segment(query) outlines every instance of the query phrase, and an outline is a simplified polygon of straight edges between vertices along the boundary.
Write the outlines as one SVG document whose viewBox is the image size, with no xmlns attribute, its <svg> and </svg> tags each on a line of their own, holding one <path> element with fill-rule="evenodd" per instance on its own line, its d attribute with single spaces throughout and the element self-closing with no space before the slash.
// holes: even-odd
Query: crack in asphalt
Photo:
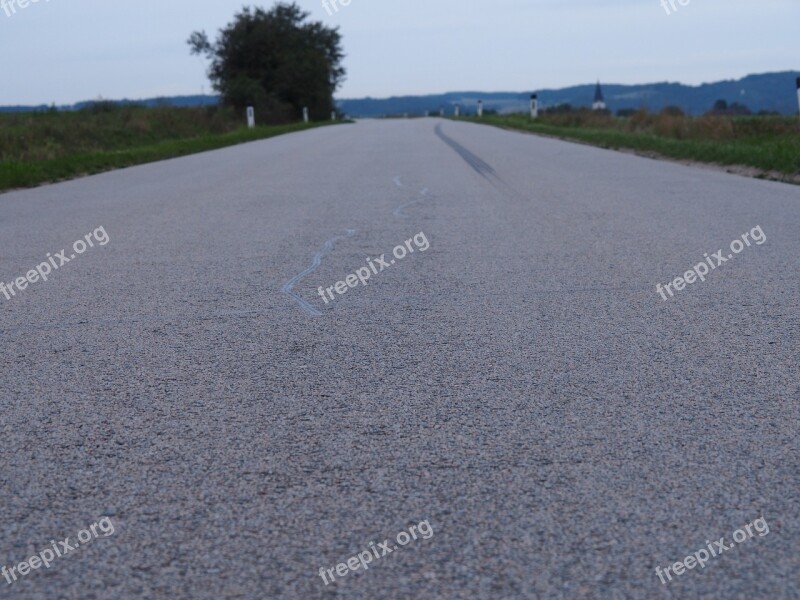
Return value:
<svg viewBox="0 0 800 600">
<path fill-rule="evenodd" d="M 357 231 L 348 228 L 346 236 L 337 236 L 326 241 L 322 249 L 314 257 L 310 266 L 306 269 L 288 281 L 282 288 L 282 292 L 296 301 L 301 308 L 310 314 L 316 316 L 321 316 L 323 313 L 316 308 L 292 290 L 294 285 L 299 282 L 302 278 L 314 271 L 321 263 L 322 259 L 331 252 L 336 241 L 352 237 Z"/>
<path fill-rule="evenodd" d="M 420 197 L 414 200 L 405 203 L 393 210 L 393 215 L 399 217 L 403 217 L 408 216 L 403 213 L 403 209 L 418 203 L 423 202 L 426 198 L 429 192 L 428 188 L 424 188 L 420 193 Z"/>
</svg>

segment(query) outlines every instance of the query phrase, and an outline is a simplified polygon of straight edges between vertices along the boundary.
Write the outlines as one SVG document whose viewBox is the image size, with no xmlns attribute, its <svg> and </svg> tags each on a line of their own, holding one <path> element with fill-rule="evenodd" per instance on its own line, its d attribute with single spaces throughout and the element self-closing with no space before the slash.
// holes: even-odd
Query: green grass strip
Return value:
<svg viewBox="0 0 800 600">
<path fill-rule="evenodd" d="M 649 133 L 638 133 L 607 129 L 553 126 L 518 117 L 499 117 L 489 116 L 478 121 L 491 125 L 575 140 L 601 147 L 615 149 L 622 148 L 654 153 L 667 157 L 723 165 L 740 165 L 752 167 L 768 172 L 773 171 L 788 175 L 800 175 L 800 136 L 777 136 L 761 135 L 737 140 L 721 141 L 667 138 Z"/>
<path fill-rule="evenodd" d="M 79 154 L 42 161 L 0 161 L 0 190 L 33 187 L 44 183 L 66 180 L 116 169 L 188 155 L 305 130 L 334 123 L 300 123 L 276 126 L 263 126 L 252 129 L 243 128 L 229 133 L 218 135 L 211 134 L 192 138 L 163 141 L 153 145 L 134 147 L 120 150 Z"/>
</svg>

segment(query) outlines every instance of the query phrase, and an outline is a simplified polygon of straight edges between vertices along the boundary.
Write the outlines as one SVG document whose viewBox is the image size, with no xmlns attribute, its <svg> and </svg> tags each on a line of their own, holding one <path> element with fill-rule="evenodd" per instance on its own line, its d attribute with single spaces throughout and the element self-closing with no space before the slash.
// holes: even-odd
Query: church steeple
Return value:
<svg viewBox="0 0 800 600">
<path fill-rule="evenodd" d="M 606 109 L 606 105 L 603 94 L 601 86 L 599 80 L 598 80 L 595 91 L 594 101 L 592 106 L 593 110 L 602 110 Z"/>
</svg>

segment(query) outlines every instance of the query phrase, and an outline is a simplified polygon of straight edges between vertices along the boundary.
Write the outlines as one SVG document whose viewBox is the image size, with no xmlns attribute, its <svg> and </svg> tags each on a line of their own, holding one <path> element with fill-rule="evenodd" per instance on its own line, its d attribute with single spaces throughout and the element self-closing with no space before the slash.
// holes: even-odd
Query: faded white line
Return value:
<svg viewBox="0 0 800 600">
<path fill-rule="evenodd" d="M 309 303 L 293 291 L 293 287 L 297 283 L 304 277 L 314 271 L 321 263 L 322 259 L 331 252 L 336 241 L 351 237 L 357 232 L 348 228 L 346 236 L 337 236 L 325 242 L 322 250 L 315 255 L 311 265 L 305 270 L 288 281 L 282 288 L 282 292 L 289 296 L 299 304 L 301 308 L 310 314 L 316 316 L 322 315 L 322 312 Z"/>
</svg>

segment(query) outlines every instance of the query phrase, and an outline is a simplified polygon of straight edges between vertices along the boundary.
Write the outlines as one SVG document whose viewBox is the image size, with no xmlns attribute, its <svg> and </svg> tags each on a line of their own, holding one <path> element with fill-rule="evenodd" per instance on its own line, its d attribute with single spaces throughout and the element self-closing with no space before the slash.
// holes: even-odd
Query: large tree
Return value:
<svg viewBox="0 0 800 600">
<path fill-rule="evenodd" d="M 193 32 L 188 41 L 192 54 L 206 55 L 210 60 L 209 77 L 216 91 L 220 93 L 225 104 L 239 109 L 253 104 L 267 120 L 275 122 L 297 119 L 302 113 L 302 107 L 308 107 L 312 117 L 316 119 L 328 118 L 334 107 L 333 94 L 344 79 L 345 69 L 340 65 L 344 55 L 341 48 L 341 37 L 337 28 L 331 29 L 318 22 L 306 22 L 309 15 L 293 3 L 279 3 L 268 11 L 258 8 L 245 7 L 235 16 L 234 21 L 221 30 L 215 43 L 211 43 L 205 31 Z"/>
</svg>

